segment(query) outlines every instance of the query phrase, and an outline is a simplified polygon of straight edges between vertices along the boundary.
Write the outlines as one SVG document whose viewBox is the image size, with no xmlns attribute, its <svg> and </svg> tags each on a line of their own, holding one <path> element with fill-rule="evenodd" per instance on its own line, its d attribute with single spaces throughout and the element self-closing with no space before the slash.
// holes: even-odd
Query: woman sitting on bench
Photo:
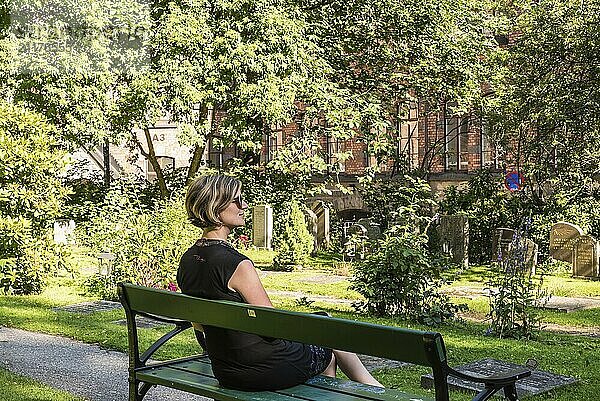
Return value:
<svg viewBox="0 0 600 401">
<path fill-rule="evenodd" d="M 242 198 L 240 181 L 228 176 L 214 175 L 201 177 L 190 185 L 186 198 L 186 209 L 192 224 L 203 229 L 203 236 L 182 256 L 177 274 L 177 282 L 184 294 L 209 299 L 237 301 L 259 306 L 273 307 L 271 302 L 250 259 L 240 253 L 226 240 L 233 229 L 244 225 L 244 212 L 248 206 Z M 210 358 L 215 376 L 223 387 L 249 391 L 276 390 L 298 385 L 319 374 L 335 377 L 337 364 L 351 380 L 377 386 L 382 386 L 366 369 L 355 354 L 286 340 L 269 338 L 242 332 L 207 326 L 203 328 L 206 340 L 206 350 Z"/>
</svg>

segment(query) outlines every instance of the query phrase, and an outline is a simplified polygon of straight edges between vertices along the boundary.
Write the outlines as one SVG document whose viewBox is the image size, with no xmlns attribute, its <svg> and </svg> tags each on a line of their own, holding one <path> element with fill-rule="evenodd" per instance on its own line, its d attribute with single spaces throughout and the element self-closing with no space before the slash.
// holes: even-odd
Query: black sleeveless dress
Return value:
<svg viewBox="0 0 600 401">
<path fill-rule="evenodd" d="M 332 353 L 330 349 L 285 340 L 269 338 L 237 331 L 203 325 L 206 339 L 207 350 L 215 376 L 222 386 L 234 389 L 250 391 L 275 390 L 295 386 L 323 372 L 330 362 Z M 239 302 L 245 302 L 240 294 L 228 288 L 228 282 L 239 264 L 248 258 L 226 244 L 218 241 L 199 241 L 182 255 L 177 275 L 177 282 L 183 294 L 209 299 L 227 300 Z"/>
</svg>

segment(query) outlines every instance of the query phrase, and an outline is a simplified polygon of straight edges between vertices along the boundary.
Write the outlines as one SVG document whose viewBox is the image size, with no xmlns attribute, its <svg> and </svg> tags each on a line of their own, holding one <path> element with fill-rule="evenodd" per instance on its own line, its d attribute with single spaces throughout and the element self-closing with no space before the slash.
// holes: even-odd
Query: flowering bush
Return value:
<svg viewBox="0 0 600 401">
<path fill-rule="evenodd" d="M 542 288 L 544 275 L 543 271 L 537 276 L 533 274 L 531 267 L 527 262 L 526 257 L 528 250 L 524 236 L 527 232 L 526 228 L 516 232 L 505 256 L 496 265 L 497 274 L 489 280 L 490 292 L 489 296 L 490 310 L 488 316 L 491 321 L 487 334 L 500 337 L 523 338 L 532 338 L 541 327 L 539 308 L 545 304 L 549 297 L 546 291 Z M 536 271 L 542 270 L 540 265 Z"/>
</svg>

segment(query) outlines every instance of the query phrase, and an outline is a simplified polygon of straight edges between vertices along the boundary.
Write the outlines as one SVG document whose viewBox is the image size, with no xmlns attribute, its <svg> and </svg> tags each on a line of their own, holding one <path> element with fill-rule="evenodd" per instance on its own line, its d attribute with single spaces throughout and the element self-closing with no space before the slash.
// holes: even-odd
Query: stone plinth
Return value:
<svg viewBox="0 0 600 401">
<path fill-rule="evenodd" d="M 533 370 L 530 377 L 517 381 L 516 386 L 519 397 L 546 393 L 557 388 L 576 383 L 577 379 L 570 377 L 556 374 L 539 370 Z M 486 358 L 472 363 L 456 367 L 457 371 L 471 375 L 480 375 L 487 376 L 506 372 L 523 367 L 523 366 L 490 358 Z M 470 392 L 478 392 L 484 389 L 484 384 L 475 383 L 456 378 L 449 376 L 448 381 L 449 387 L 452 389 Z M 421 386 L 424 388 L 433 388 L 433 376 L 429 374 L 421 376 Z M 500 396 L 504 393 L 500 391 L 496 395 Z"/>
</svg>

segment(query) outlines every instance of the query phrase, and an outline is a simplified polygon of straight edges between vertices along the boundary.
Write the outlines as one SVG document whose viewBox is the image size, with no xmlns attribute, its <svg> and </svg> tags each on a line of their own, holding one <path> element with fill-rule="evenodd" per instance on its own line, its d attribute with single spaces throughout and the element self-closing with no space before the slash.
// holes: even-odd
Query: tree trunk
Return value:
<svg viewBox="0 0 600 401">
<path fill-rule="evenodd" d="M 193 155 L 188 169 L 186 182 L 188 185 L 191 183 L 199 169 L 202 161 L 202 156 L 207 145 L 202 146 L 196 145 L 194 149 Z"/>
<path fill-rule="evenodd" d="M 206 117 L 209 122 L 210 129 L 204 142 L 204 146 L 196 145 L 194 151 L 187 174 L 187 184 L 189 185 L 192 181 L 196 175 L 202 163 L 202 157 L 212 137 L 214 129 L 214 108 L 207 108 L 205 109 Z"/>
<path fill-rule="evenodd" d="M 109 142 L 108 138 L 106 138 L 102 147 L 103 158 L 104 176 L 104 183 L 106 187 L 109 187 L 111 182 L 110 161 L 110 153 Z"/>
<path fill-rule="evenodd" d="M 137 138 L 134 139 L 137 146 L 140 151 L 144 157 L 146 157 L 152 166 L 156 174 L 161 198 L 164 199 L 168 198 L 169 194 L 169 191 L 166 184 L 162 168 L 158 162 L 155 152 L 149 129 L 148 127 L 144 127 L 144 132 L 146 140 L 148 147 L 148 151 L 145 151 L 142 145 Z"/>
</svg>

